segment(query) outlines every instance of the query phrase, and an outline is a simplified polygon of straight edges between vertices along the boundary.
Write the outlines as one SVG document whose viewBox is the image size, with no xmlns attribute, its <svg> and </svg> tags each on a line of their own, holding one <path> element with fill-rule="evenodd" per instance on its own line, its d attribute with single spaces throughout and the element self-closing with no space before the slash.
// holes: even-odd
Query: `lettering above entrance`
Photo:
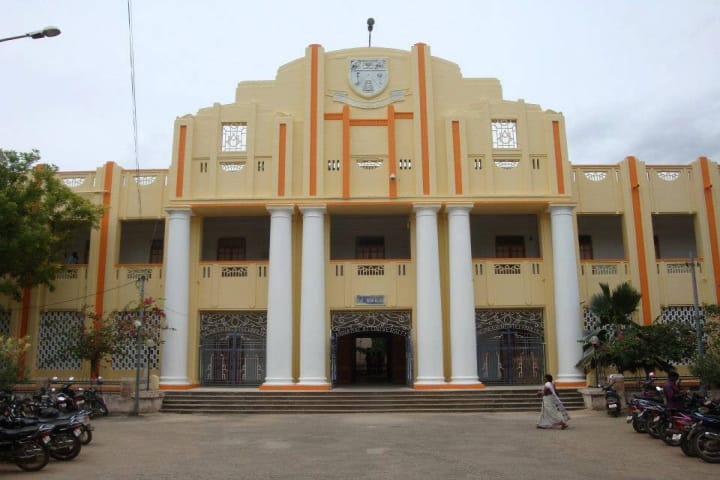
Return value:
<svg viewBox="0 0 720 480">
<path fill-rule="evenodd" d="M 402 310 L 387 311 L 387 310 L 356 310 L 352 311 L 335 311 L 331 312 L 331 332 L 338 337 L 351 334 L 363 332 L 386 332 L 406 336 L 408 336 L 411 330 L 411 312 Z"/>
</svg>

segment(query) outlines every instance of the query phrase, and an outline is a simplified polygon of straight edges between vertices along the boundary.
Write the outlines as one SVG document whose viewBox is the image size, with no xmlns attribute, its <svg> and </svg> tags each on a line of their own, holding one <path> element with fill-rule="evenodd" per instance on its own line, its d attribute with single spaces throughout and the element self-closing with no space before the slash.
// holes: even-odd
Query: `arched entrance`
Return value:
<svg viewBox="0 0 720 480">
<path fill-rule="evenodd" d="M 215 385 L 259 385 L 264 381 L 266 365 L 266 312 L 202 312 L 201 317 L 201 337 L 200 354 L 201 384 L 206 386 Z"/>
<path fill-rule="evenodd" d="M 514 310 L 480 310 L 476 311 L 476 324 L 479 380 L 486 384 L 519 385 L 531 384 L 536 385 L 541 383 L 545 371 L 545 352 L 542 310 L 538 309 Z"/>
<path fill-rule="evenodd" d="M 331 313 L 332 330 L 331 359 L 332 382 L 336 385 L 369 385 L 392 384 L 401 385 L 412 384 L 412 350 L 410 340 L 410 311 L 376 311 L 335 311 Z"/>
</svg>

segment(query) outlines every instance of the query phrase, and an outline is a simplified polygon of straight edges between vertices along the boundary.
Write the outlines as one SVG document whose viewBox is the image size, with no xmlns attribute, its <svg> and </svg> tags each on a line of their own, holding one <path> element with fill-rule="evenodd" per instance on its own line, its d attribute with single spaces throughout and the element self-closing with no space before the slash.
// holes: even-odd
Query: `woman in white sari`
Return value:
<svg viewBox="0 0 720 480">
<path fill-rule="evenodd" d="M 548 374 L 545 377 L 545 383 L 542 388 L 538 391 L 538 395 L 542 395 L 543 400 L 541 414 L 536 428 L 551 429 L 564 429 L 568 427 L 567 423 L 570 418 L 568 412 L 559 398 L 555 389 L 552 375 Z"/>
</svg>

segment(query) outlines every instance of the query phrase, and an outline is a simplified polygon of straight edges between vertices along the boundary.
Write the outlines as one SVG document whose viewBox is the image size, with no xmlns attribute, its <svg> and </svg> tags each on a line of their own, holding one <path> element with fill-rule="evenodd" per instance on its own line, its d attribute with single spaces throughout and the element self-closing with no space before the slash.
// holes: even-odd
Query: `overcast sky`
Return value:
<svg viewBox="0 0 720 480">
<path fill-rule="evenodd" d="M 140 168 L 167 168 L 171 161 L 173 119 L 213 104 L 233 102 L 237 81 L 274 79 L 279 66 L 303 56 L 307 44 L 319 43 L 328 51 L 367 46 L 367 17 L 375 17 L 372 46 L 409 50 L 417 41 L 430 45 L 432 55 L 457 63 L 465 77 L 499 77 L 506 100 L 522 99 L 565 114 L 570 161 L 575 164 L 614 164 L 631 154 L 650 164 L 685 164 L 702 155 L 720 162 L 720 0 L 497 1 L 481 0 L 303 0 L 134 0 L 132 4 Z M 92 170 L 110 160 L 128 169 L 137 166 L 133 140 L 127 0 L 3 0 L 0 12 L 0 37 L 12 36 L 54 25 L 63 31 L 59 37 L 37 40 L 23 39 L 0 43 L 0 148 L 26 151 L 37 147 L 44 161 L 66 170 Z"/>
</svg>

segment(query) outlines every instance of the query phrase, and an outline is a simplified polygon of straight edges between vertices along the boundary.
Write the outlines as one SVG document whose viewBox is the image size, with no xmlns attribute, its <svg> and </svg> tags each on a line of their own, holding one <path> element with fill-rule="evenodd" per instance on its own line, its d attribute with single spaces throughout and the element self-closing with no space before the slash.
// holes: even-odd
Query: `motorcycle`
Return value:
<svg viewBox="0 0 720 480">
<path fill-rule="evenodd" d="M 38 471 L 45 467 L 49 461 L 50 455 L 47 445 L 50 441 L 50 431 L 53 426 L 45 425 L 39 425 L 13 429 L 0 428 L 0 461 L 14 463 L 20 468 L 26 471 Z"/>
<path fill-rule="evenodd" d="M 720 416 L 714 416 L 698 414 L 699 420 L 697 424 L 692 428 L 693 432 L 687 437 L 692 443 L 691 449 L 701 458 L 705 461 L 711 463 L 720 463 Z"/>
<path fill-rule="evenodd" d="M 97 388 L 91 385 L 88 389 L 84 390 L 79 387 L 79 392 L 76 396 L 76 399 L 81 396 L 83 406 L 90 411 L 91 418 L 97 415 L 107 416 L 109 412 L 102 395 L 101 386 L 103 382 L 101 377 L 96 378 Z M 81 405 L 80 400 L 76 400 L 79 407 Z"/>
<path fill-rule="evenodd" d="M 50 430 L 50 440 L 47 445 L 51 457 L 63 461 L 71 460 L 79 454 L 82 446 L 81 437 L 84 425 L 83 414 L 79 415 L 74 414 L 70 416 L 60 416 L 53 418 L 31 417 L 25 415 L 25 401 L 12 398 L 4 403 L 3 414 L 0 418 L 0 426 L 9 429 L 18 429 L 31 426 L 43 426 Z"/>
<path fill-rule="evenodd" d="M 615 417 L 619 416 L 621 409 L 620 400 L 619 396 L 614 387 L 612 383 L 601 387 L 605 393 L 605 398 L 606 410 L 607 414 Z"/>
</svg>

